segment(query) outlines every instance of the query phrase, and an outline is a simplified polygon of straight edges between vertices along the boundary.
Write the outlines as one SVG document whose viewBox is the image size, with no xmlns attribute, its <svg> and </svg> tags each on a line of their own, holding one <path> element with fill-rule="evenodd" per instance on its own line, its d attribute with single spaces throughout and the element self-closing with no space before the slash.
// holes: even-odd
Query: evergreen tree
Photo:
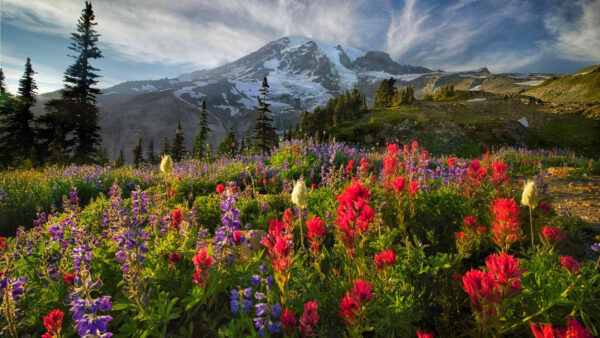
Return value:
<svg viewBox="0 0 600 338">
<path fill-rule="evenodd" d="M 162 156 L 169 155 L 170 155 L 170 144 L 169 140 L 167 136 L 165 136 L 162 144 L 161 153 Z"/>
<path fill-rule="evenodd" d="M 395 79 L 391 77 L 388 79 L 384 79 L 381 83 L 376 92 L 374 99 L 374 108 L 379 109 L 390 107 L 395 96 L 396 96 Z"/>
<path fill-rule="evenodd" d="M 20 163 L 29 157 L 29 166 L 35 162 L 36 157 L 34 146 L 34 132 L 32 126 L 34 118 L 31 108 L 36 102 L 36 94 L 37 86 L 33 77 L 35 73 L 32 67 L 30 58 L 28 57 L 25 64 L 25 69 L 22 77 L 19 81 L 18 95 L 15 101 L 9 102 L 7 100 L 5 108 L 11 107 L 3 111 L 2 125 L 0 131 L 0 140 L 1 150 L 8 159 L 9 162 L 16 163 Z"/>
<path fill-rule="evenodd" d="M 108 154 L 108 149 L 105 147 L 104 146 L 101 150 L 101 151 L 98 158 L 98 164 L 103 166 L 108 164 L 110 161 Z"/>
<path fill-rule="evenodd" d="M 133 152 L 133 161 L 134 167 L 138 168 L 143 161 L 144 161 L 143 156 L 143 147 L 142 138 L 139 138 L 138 141 L 137 145 L 134 147 Z"/>
<path fill-rule="evenodd" d="M 115 167 L 121 167 L 125 165 L 125 160 L 123 150 L 123 148 L 122 147 L 120 151 L 115 165 L 117 166 Z"/>
<path fill-rule="evenodd" d="M 270 112 L 269 105 L 266 101 L 269 89 L 269 87 L 266 74 L 263 79 L 262 87 L 258 90 L 263 97 L 257 96 L 258 105 L 256 122 L 254 126 L 254 147 L 255 151 L 260 153 L 265 152 L 263 153 L 269 152 L 272 148 L 278 144 L 279 140 L 275 127 L 273 125 L 273 120 L 268 115 Z"/>
<path fill-rule="evenodd" d="M 93 27 L 97 25 L 91 3 L 87 1 L 77 24 L 76 32 L 71 34 L 71 44 L 68 48 L 77 54 L 70 56 L 75 59 L 75 63 L 68 67 L 64 77 L 65 87 L 61 92 L 61 98 L 49 101 L 46 106 L 48 113 L 39 121 L 46 126 L 46 130 L 43 134 L 46 138 L 45 144 L 58 143 L 57 148 L 62 148 L 74 146 L 74 160 L 80 164 L 94 162 L 98 155 L 98 149 L 101 143 L 98 122 L 98 109 L 96 105 L 96 97 L 101 91 L 94 87 L 98 82 L 98 69 L 89 64 L 91 60 L 101 58 L 102 54 L 97 45 L 99 35 Z M 67 136 L 73 133 L 73 139 L 68 141 Z M 58 140 L 47 139 L 58 136 Z M 56 128 L 60 129 L 57 133 Z"/>
<path fill-rule="evenodd" d="M 148 147 L 147 154 L 147 162 L 151 165 L 157 165 L 158 163 L 158 158 L 156 154 L 155 155 L 154 143 L 153 139 L 151 139 Z"/>
<path fill-rule="evenodd" d="M 397 104 L 411 104 L 414 100 L 414 91 L 411 85 L 409 83 L 403 90 L 398 92 L 395 100 Z"/>
<path fill-rule="evenodd" d="M 3 72 L 2 68 L 0 68 L 0 95 L 2 95 L 6 93 L 5 82 L 5 76 Z"/>
<path fill-rule="evenodd" d="M 198 132 L 194 139 L 194 143 L 192 153 L 193 158 L 200 160 L 203 158 L 206 152 L 206 144 L 210 131 L 211 131 L 208 122 L 208 115 L 206 109 L 206 103 L 204 100 L 202 103 L 201 113 Z"/>
<path fill-rule="evenodd" d="M 180 121 L 178 120 L 171 150 L 171 156 L 174 161 L 178 162 L 184 159 L 186 152 L 184 142 L 184 138 Z"/>
<path fill-rule="evenodd" d="M 231 124 L 229 130 L 228 134 L 226 135 L 218 146 L 217 151 L 218 154 L 223 156 L 232 157 L 236 155 L 238 145 L 233 124 Z"/>
</svg>

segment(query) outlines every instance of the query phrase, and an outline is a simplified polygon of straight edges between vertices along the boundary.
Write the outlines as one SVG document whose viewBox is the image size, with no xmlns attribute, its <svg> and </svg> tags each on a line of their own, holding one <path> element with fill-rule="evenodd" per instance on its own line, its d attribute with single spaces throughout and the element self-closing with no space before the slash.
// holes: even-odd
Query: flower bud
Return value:
<svg viewBox="0 0 600 338">
<path fill-rule="evenodd" d="M 162 157 L 162 160 L 160 165 L 160 169 L 163 173 L 168 174 L 169 174 L 172 172 L 173 166 L 173 162 L 170 156 L 168 155 L 166 155 Z"/>
<path fill-rule="evenodd" d="M 525 186 L 522 195 L 522 205 L 527 206 L 533 209 L 536 208 L 539 202 L 539 193 L 536 182 L 534 181 L 528 181 Z"/>
<path fill-rule="evenodd" d="M 307 189 L 305 183 L 303 179 L 299 179 L 293 189 L 291 198 L 292 202 L 298 206 L 298 207 L 303 208 L 307 207 L 308 203 L 307 193 Z"/>
</svg>

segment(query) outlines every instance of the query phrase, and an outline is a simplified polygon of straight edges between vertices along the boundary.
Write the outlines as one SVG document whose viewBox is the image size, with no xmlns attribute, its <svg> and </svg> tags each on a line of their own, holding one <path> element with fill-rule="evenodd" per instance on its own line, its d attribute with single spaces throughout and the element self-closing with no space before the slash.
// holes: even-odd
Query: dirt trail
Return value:
<svg viewBox="0 0 600 338">
<path fill-rule="evenodd" d="M 600 176 L 592 176 L 587 179 L 572 179 L 561 177 L 554 177 L 546 178 L 545 181 L 548 185 L 547 193 L 552 199 L 552 205 L 558 214 L 562 212 L 577 217 L 579 217 L 586 221 L 600 225 Z"/>
</svg>

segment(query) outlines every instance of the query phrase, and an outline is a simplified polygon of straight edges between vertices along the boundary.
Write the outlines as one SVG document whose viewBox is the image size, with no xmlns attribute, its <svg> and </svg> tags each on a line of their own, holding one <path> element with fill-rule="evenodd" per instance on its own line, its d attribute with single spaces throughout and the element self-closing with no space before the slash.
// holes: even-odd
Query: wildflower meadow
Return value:
<svg viewBox="0 0 600 338">
<path fill-rule="evenodd" d="M 339 143 L 320 144 L 310 141 L 285 141 L 268 154 L 225 158 L 210 163 L 191 160 L 174 163 L 167 155 L 158 166 L 135 169 L 127 167 L 74 166 L 4 172 L 0 177 L 0 312 L 0 335 L 8 337 L 312 337 L 464 337 L 592 337 L 600 335 L 600 228 L 556 212 L 545 190 L 549 167 L 568 165 L 580 176 L 597 169 L 596 162 L 564 152 L 504 148 L 473 158 L 434 157 L 416 142 L 408 145 L 389 144 L 383 151 L 363 150 Z"/>
</svg>

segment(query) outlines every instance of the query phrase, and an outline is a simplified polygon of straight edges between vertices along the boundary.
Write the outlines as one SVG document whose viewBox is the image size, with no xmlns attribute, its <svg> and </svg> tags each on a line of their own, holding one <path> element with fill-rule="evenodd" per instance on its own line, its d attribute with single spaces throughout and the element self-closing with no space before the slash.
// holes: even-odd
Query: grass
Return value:
<svg viewBox="0 0 600 338">
<path fill-rule="evenodd" d="M 584 68 L 572 74 L 563 77 L 550 79 L 537 86 L 527 90 L 523 94 L 534 96 L 546 101 L 565 102 L 600 102 L 600 65 L 596 65 Z"/>
</svg>

